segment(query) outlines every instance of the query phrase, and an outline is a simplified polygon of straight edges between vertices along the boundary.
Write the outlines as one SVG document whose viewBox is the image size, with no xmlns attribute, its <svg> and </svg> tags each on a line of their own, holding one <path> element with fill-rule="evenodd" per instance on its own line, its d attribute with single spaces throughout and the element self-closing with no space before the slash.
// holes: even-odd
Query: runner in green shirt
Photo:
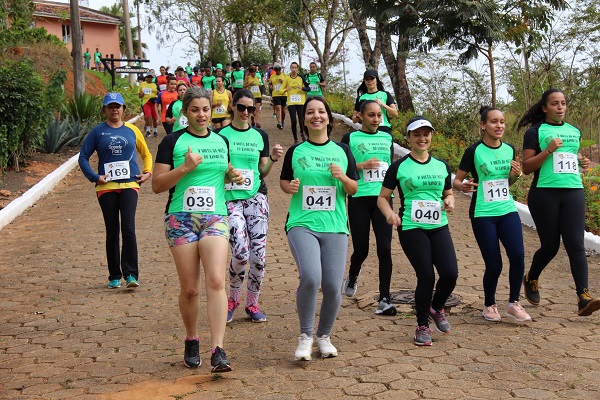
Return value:
<svg viewBox="0 0 600 400">
<path fill-rule="evenodd" d="M 323 92 L 322 90 L 326 87 L 327 83 L 324 78 L 317 70 L 317 65 L 314 61 L 309 64 L 309 73 L 304 76 L 304 82 L 305 90 L 307 90 L 307 96 L 323 96 Z"/>
<path fill-rule="evenodd" d="M 84 61 L 84 65 L 85 69 L 90 69 L 90 65 L 91 55 L 89 51 L 89 48 L 86 48 L 86 50 L 83 55 Z"/>
<path fill-rule="evenodd" d="M 483 284 L 485 299 L 482 315 L 486 320 L 498 322 L 501 318 L 496 302 L 495 293 L 503 265 L 499 242 L 503 243 L 510 262 L 509 271 L 510 294 L 506 314 L 519 322 L 531 321 L 530 317 L 519 303 L 520 293 L 524 268 L 524 249 L 521 223 L 509 186 L 515 183 L 521 174 L 521 167 L 513 146 L 502 142 L 505 126 L 504 114 L 498 108 L 482 107 L 480 111 L 481 119 L 480 128 L 483 133 L 482 139 L 467 148 L 463 156 L 453 184 L 456 190 L 473 193 L 469 213 L 474 234 L 480 249 L 485 265 Z M 465 180 L 468 173 L 472 173 L 473 179 Z"/>
<path fill-rule="evenodd" d="M 408 155 L 392 163 L 386 174 L 378 200 L 378 206 L 388 223 L 398 227 L 400 243 L 417 276 L 417 286 L 415 292 L 415 305 L 417 316 L 417 326 L 414 337 L 414 343 L 419 346 L 430 346 L 432 342 L 429 321 L 430 317 L 434 321 L 436 330 L 443 333 L 450 333 L 451 327 L 445 316 L 444 307 L 456 284 L 458 273 L 455 251 L 448 227 L 446 212 L 454 210 L 454 197 L 452 193 L 451 171 L 448 164 L 431 156 L 428 152 L 434 131 L 430 122 L 423 117 L 417 116 L 409 120 L 406 133 L 406 138 L 410 145 L 411 151 Z M 394 213 L 390 204 L 392 193 L 397 187 L 401 205 L 398 215 Z M 434 267 L 440 277 L 436 285 Z"/>
<path fill-rule="evenodd" d="M 352 120 L 356 123 L 361 123 L 358 114 L 360 107 L 360 102 L 363 100 L 375 100 L 382 107 L 382 121 L 378 129 L 392 134 L 391 124 L 388 117 L 398 117 L 398 111 L 396 107 L 396 103 L 392 96 L 389 92 L 385 91 L 382 83 L 379 79 L 377 71 L 373 70 L 365 70 L 363 81 L 357 91 L 357 97 L 355 102 L 354 113 Z"/>
</svg>

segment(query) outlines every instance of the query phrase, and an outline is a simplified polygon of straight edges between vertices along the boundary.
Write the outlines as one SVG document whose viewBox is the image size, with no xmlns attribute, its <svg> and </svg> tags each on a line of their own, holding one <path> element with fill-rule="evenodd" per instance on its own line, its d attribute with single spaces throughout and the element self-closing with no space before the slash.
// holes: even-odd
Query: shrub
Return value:
<svg viewBox="0 0 600 400">
<path fill-rule="evenodd" d="M 102 98 L 98 96 L 85 93 L 71 98 L 62 108 L 62 113 L 74 120 L 78 120 L 88 125 L 93 126 L 99 123 L 102 119 L 102 115 L 101 111 L 102 107 Z"/>
<path fill-rule="evenodd" d="M 0 67 L 0 113 L 3 117 L 2 124 L 5 128 L 0 131 L 0 157 L 0 172 L 12 165 L 19 171 L 19 163 L 22 157 L 33 152 L 39 144 L 42 136 L 42 130 L 45 119 L 48 113 L 44 106 L 43 96 L 44 88 L 42 79 L 35 71 L 30 60 L 24 58 L 18 61 L 8 60 Z"/>
<path fill-rule="evenodd" d="M 68 116 L 64 119 L 61 120 L 60 114 L 53 118 L 48 117 L 46 131 L 43 137 L 43 141 L 40 147 L 41 150 L 47 153 L 58 153 L 65 146 L 75 142 L 78 138 L 74 134 L 71 124 L 71 120 Z"/>
</svg>

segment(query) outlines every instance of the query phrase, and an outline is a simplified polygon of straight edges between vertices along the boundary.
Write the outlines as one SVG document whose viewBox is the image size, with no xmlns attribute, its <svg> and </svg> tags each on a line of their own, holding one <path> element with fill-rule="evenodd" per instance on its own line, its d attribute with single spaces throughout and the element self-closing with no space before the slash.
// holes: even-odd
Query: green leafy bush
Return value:
<svg viewBox="0 0 600 400">
<path fill-rule="evenodd" d="M 52 43 L 64 47 L 65 45 L 57 36 L 48 34 L 48 32 L 43 28 L 30 28 L 26 29 L 9 29 L 0 31 L 0 47 L 2 48 L 15 46 L 25 44 Z"/>
<path fill-rule="evenodd" d="M 102 98 L 99 96 L 84 93 L 80 95 L 77 95 L 64 104 L 62 108 L 62 113 L 72 119 L 80 121 L 88 125 L 93 126 L 99 123 L 102 119 L 102 115 L 101 111 L 102 107 Z"/>
<path fill-rule="evenodd" d="M 0 131 L 0 156 L 0 173 L 10 166 L 19 171 L 19 163 L 23 157 L 33 152 L 40 143 L 43 132 L 43 125 L 48 113 L 44 106 L 44 87 L 42 79 L 35 71 L 30 60 L 25 58 L 16 61 L 6 60 L 0 67 L 0 113 L 3 117 L 1 123 L 5 128 Z"/>
<path fill-rule="evenodd" d="M 74 128 L 73 120 L 69 117 L 62 119 L 60 114 L 53 118 L 48 118 L 46 130 L 43 137 L 43 141 L 40 147 L 41 150 L 47 153 L 57 153 L 61 151 L 63 147 L 71 144 L 75 144 L 79 141 L 80 127 L 79 122 Z"/>
<path fill-rule="evenodd" d="M 48 83 L 44 92 L 44 102 L 48 110 L 56 113 L 60 112 L 65 103 L 64 91 L 63 86 L 66 81 L 67 71 L 63 68 L 59 68 L 51 77 Z"/>
</svg>

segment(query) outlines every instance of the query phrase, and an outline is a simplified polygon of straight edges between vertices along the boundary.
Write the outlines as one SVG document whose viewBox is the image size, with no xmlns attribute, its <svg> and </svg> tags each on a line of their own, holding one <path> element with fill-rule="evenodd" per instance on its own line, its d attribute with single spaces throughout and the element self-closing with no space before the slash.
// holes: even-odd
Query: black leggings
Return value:
<svg viewBox="0 0 600 400">
<path fill-rule="evenodd" d="M 583 294 L 583 290 L 588 288 L 588 266 L 584 244 L 585 216 L 585 202 L 583 189 L 530 188 L 528 199 L 528 205 L 537 230 L 541 245 L 534 255 L 528 275 L 529 280 L 537 280 L 544 269 L 556 255 L 559 249 L 561 236 L 569 259 L 571 271 L 578 294 Z"/>
<path fill-rule="evenodd" d="M 291 126 L 294 140 L 297 141 L 298 137 L 297 136 L 297 129 L 296 125 L 298 121 L 298 123 L 300 128 L 300 132 L 302 135 L 304 131 L 303 126 L 302 118 L 303 110 L 303 105 L 289 105 L 287 106 L 291 121 Z"/>
<path fill-rule="evenodd" d="M 113 191 L 102 194 L 98 199 L 103 215 L 106 228 L 106 251 L 109 274 L 109 280 L 119 279 L 131 275 L 137 279 L 138 277 L 138 254 L 135 229 L 135 216 L 138 198 L 138 192 L 134 189 L 122 189 L 120 193 Z M 120 246 L 119 233 L 121 233 L 123 238 L 122 252 Z"/>
<path fill-rule="evenodd" d="M 404 231 L 398 228 L 399 239 L 404 252 L 414 269 L 417 277 L 417 284 L 415 292 L 415 306 L 417 314 L 417 321 L 419 326 L 428 326 L 429 312 L 430 306 L 438 311 L 444 308 L 446 301 L 451 294 L 455 287 L 458 275 L 458 268 L 455 251 L 448 227 L 443 227 L 430 230 L 420 229 L 412 229 Z M 440 277 L 435 285 L 435 278 L 434 265 Z M 433 296 L 434 283 L 436 291 Z"/>
<path fill-rule="evenodd" d="M 386 222 L 385 218 L 377 206 L 377 196 L 366 196 L 362 197 L 348 197 L 348 214 L 352 240 L 354 250 L 350 260 L 349 276 L 358 277 L 363 263 L 366 259 L 368 255 L 369 249 L 370 227 L 372 223 L 375 236 L 378 260 L 379 260 L 379 288 L 380 298 L 385 297 L 390 298 L 390 284 L 392 272 L 391 244 L 392 236 L 392 226 Z M 392 206 L 392 201 L 390 198 L 390 206 Z"/>
</svg>

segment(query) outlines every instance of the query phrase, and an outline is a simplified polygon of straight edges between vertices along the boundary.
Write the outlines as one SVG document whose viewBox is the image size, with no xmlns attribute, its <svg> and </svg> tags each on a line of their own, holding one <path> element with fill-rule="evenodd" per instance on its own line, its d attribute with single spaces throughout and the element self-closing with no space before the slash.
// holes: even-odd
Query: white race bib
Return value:
<svg viewBox="0 0 600 400">
<path fill-rule="evenodd" d="M 251 86 L 250 89 L 251 92 L 254 93 L 259 93 L 260 91 L 260 90 L 259 86 Z"/>
<path fill-rule="evenodd" d="M 237 79 L 234 84 L 234 85 L 238 87 L 242 87 L 243 85 L 243 79 Z"/>
<path fill-rule="evenodd" d="M 119 161 L 117 162 L 105 163 L 104 168 L 105 174 L 109 176 L 105 180 L 110 181 L 125 179 L 130 179 L 130 167 L 128 161 Z"/>
<path fill-rule="evenodd" d="M 579 172 L 578 162 L 577 155 L 575 154 L 564 152 L 553 152 L 553 167 L 554 173 L 565 174 L 578 174 Z"/>
<path fill-rule="evenodd" d="M 302 96 L 299 94 L 294 94 L 290 95 L 290 102 L 293 103 L 300 103 L 302 100 Z"/>
<path fill-rule="evenodd" d="M 439 224 L 441 220 L 441 206 L 439 201 L 412 200 L 412 204 L 411 217 L 411 221 L 414 222 L 426 224 Z"/>
<path fill-rule="evenodd" d="M 310 91 L 318 91 L 319 89 L 319 85 L 317 84 L 311 84 L 309 85 Z"/>
<path fill-rule="evenodd" d="M 336 186 L 303 186 L 302 201 L 302 210 L 310 210 L 335 211 Z"/>
<path fill-rule="evenodd" d="M 241 184 L 234 183 L 230 183 L 225 185 L 225 190 L 252 190 L 254 183 L 254 170 L 238 169 L 244 178 L 244 182 Z"/>
<path fill-rule="evenodd" d="M 283 84 L 275 84 L 274 86 L 274 90 L 277 91 L 279 91 L 282 85 Z"/>
<path fill-rule="evenodd" d="M 194 186 L 190 186 L 184 191 L 183 202 L 183 211 L 196 212 L 215 212 L 215 187 Z"/>
<path fill-rule="evenodd" d="M 510 192 L 509 191 L 509 184 L 508 179 L 500 179 L 496 180 L 487 180 L 482 182 L 483 191 L 484 197 L 484 202 L 491 202 L 508 200 Z"/>
<path fill-rule="evenodd" d="M 215 108 L 215 113 L 218 114 L 225 114 L 226 112 L 226 110 L 224 106 L 219 106 Z"/>
<path fill-rule="evenodd" d="M 160 83 L 159 88 L 161 91 L 165 91 L 167 89 L 167 85 L 165 84 L 161 84 Z"/>
<path fill-rule="evenodd" d="M 181 114 L 178 119 L 179 125 L 182 128 L 188 127 L 188 121 L 187 117 L 182 114 Z"/>
<path fill-rule="evenodd" d="M 143 94 L 148 95 L 152 94 L 152 89 L 150 88 L 143 88 Z"/>
<path fill-rule="evenodd" d="M 379 162 L 379 166 L 376 168 L 363 170 L 363 178 L 364 182 L 383 182 L 386 173 L 388 169 L 388 164 L 384 162 Z"/>
</svg>

